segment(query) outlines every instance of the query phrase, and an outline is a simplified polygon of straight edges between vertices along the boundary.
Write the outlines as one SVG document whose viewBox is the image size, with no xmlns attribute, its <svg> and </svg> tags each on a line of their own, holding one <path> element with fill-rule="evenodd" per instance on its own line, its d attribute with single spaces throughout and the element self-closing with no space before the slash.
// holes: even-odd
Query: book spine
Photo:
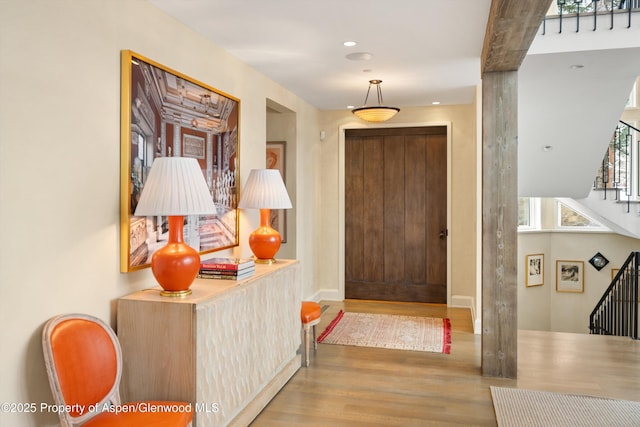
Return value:
<svg viewBox="0 0 640 427">
<path fill-rule="evenodd" d="M 230 270 L 226 268 L 218 268 L 200 267 L 200 272 L 206 273 L 227 274 L 241 274 L 248 273 L 251 271 L 255 271 L 255 269 L 252 265 L 252 267 L 242 268 L 238 270 Z"/>
<path fill-rule="evenodd" d="M 254 262 L 237 264 L 231 263 L 217 263 L 203 262 L 199 265 L 201 269 L 216 270 L 239 271 L 247 269 L 254 268 L 255 266 Z"/>
<path fill-rule="evenodd" d="M 225 275 L 236 276 L 249 275 L 254 273 L 256 271 L 253 269 L 242 270 L 236 271 L 225 270 L 209 269 L 200 269 L 199 272 L 201 274 L 205 274 L 212 275 L 210 274 L 221 275 Z"/>
<path fill-rule="evenodd" d="M 200 273 L 197 277 L 199 278 L 208 279 L 212 279 L 233 280 L 240 280 L 253 276 L 253 274 L 241 275 L 242 276 L 232 275 L 208 274 L 204 274 Z"/>
<path fill-rule="evenodd" d="M 202 268 L 200 269 L 215 270 L 219 270 L 238 271 L 239 269 L 239 265 L 233 264 L 210 263 L 209 263 L 202 263 L 200 267 Z"/>
</svg>

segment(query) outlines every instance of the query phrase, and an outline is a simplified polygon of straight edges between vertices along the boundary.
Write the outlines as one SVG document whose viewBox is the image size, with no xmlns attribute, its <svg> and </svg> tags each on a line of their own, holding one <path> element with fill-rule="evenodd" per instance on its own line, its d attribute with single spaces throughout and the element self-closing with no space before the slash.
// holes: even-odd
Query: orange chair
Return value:
<svg viewBox="0 0 640 427">
<path fill-rule="evenodd" d="M 313 328 L 313 336 L 314 350 L 317 350 L 316 325 L 321 321 L 321 308 L 319 304 L 309 301 L 302 301 L 301 318 L 304 334 L 304 343 L 305 355 L 304 366 L 309 367 L 310 341 L 310 329 Z"/>
<path fill-rule="evenodd" d="M 68 410 L 58 412 L 62 427 L 132 426 L 185 427 L 191 425 L 193 416 L 191 403 L 183 402 L 165 402 L 155 401 L 120 404 L 119 387 L 122 370 L 122 357 L 120 345 L 114 332 L 105 322 L 92 316 L 81 314 L 68 314 L 54 317 L 46 323 L 42 336 L 44 355 L 48 376 L 55 404 Z"/>
</svg>

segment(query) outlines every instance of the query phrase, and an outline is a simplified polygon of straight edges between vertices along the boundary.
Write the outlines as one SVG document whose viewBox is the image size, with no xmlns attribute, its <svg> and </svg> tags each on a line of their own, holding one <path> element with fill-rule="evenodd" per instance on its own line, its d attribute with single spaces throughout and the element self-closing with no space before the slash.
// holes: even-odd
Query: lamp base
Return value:
<svg viewBox="0 0 640 427">
<path fill-rule="evenodd" d="M 176 291 L 170 291 L 164 290 L 160 292 L 160 295 L 166 297 L 180 298 L 185 297 L 192 294 L 191 288 L 186 290 Z"/>
<path fill-rule="evenodd" d="M 270 226 L 270 209 L 260 209 L 260 227 L 252 232 L 249 238 L 249 245 L 254 255 L 256 263 L 263 264 L 270 264 L 275 263 L 275 256 L 279 249 L 281 244 L 281 237 L 278 231 L 274 229 Z"/>
<path fill-rule="evenodd" d="M 197 251 L 183 242 L 183 216 L 168 216 L 169 230 L 169 237 L 167 245 L 157 250 L 152 257 L 151 266 L 152 272 L 157 281 L 163 289 L 160 295 L 170 297 L 184 297 L 193 293 L 189 288 L 195 279 L 198 273 L 200 265 L 200 258 Z"/>
</svg>

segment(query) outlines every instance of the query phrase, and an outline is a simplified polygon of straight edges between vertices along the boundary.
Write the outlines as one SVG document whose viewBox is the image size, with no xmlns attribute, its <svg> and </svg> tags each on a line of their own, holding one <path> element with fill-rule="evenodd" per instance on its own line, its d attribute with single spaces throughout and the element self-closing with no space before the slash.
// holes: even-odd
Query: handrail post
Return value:
<svg viewBox="0 0 640 427">
<path fill-rule="evenodd" d="M 633 285 L 632 288 L 632 297 L 631 304 L 633 308 L 633 339 L 639 339 L 638 328 L 638 302 L 640 301 L 639 296 L 639 291 L 638 287 L 639 283 L 638 276 L 638 270 L 640 266 L 640 251 L 635 252 L 635 258 L 634 273 L 632 276 Z"/>
</svg>

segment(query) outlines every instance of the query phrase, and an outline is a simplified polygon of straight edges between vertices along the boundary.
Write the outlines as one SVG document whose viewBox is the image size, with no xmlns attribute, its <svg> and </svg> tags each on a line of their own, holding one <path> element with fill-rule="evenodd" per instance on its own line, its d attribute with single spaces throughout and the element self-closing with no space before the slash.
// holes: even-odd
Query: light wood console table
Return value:
<svg viewBox="0 0 640 427">
<path fill-rule="evenodd" d="M 301 342 L 300 329 L 301 288 L 298 260 L 280 260 L 272 265 L 256 265 L 256 275 L 242 281 L 197 279 L 191 287 L 193 294 L 180 300 L 159 296 L 160 288 L 148 289 L 118 299 L 117 320 L 117 332 L 122 348 L 124 362 L 121 389 L 122 401 L 151 400 L 175 400 L 192 402 L 194 410 L 194 426 L 207 426 L 248 425 L 301 366 L 300 355 L 296 354 Z"/>
</svg>

